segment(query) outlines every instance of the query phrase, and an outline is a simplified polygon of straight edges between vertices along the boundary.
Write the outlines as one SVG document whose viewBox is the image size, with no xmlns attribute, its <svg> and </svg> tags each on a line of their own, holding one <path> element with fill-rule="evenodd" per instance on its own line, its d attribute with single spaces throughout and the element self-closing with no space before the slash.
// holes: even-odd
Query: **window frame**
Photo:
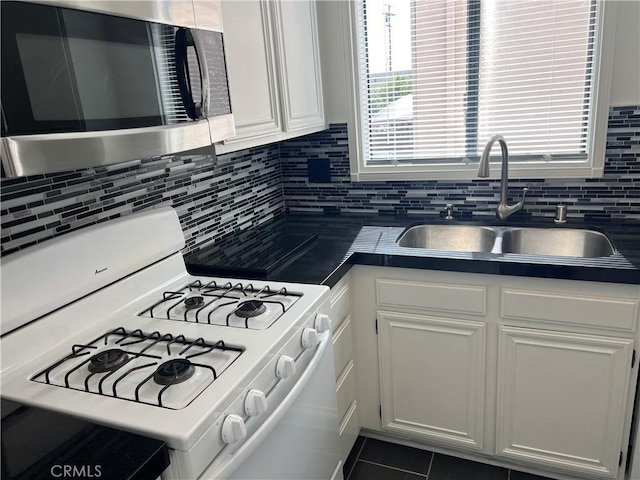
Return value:
<svg viewBox="0 0 640 480">
<path fill-rule="evenodd" d="M 587 160 L 562 160 L 544 161 L 539 158 L 529 161 L 509 162 L 509 177 L 517 179 L 564 178 L 598 178 L 603 177 L 609 105 L 609 98 L 611 83 L 616 20 L 616 2 L 599 0 L 601 12 L 596 23 L 596 35 L 594 51 L 593 100 L 590 106 L 589 114 L 590 122 Z M 360 82 L 359 59 L 359 48 L 365 48 L 358 43 L 358 3 L 363 0 L 351 0 L 344 2 L 345 8 L 343 12 L 343 29 L 345 33 L 347 96 L 347 122 L 349 134 L 349 149 L 351 181 L 358 182 L 371 182 L 405 180 L 468 180 L 477 178 L 479 156 L 470 157 L 459 163 L 446 163 L 426 165 L 367 165 L 364 157 L 363 144 L 362 104 L 363 100 Z M 495 179 L 500 177 L 499 162 L 491 162 L 490 178 Z"/>
</svg>

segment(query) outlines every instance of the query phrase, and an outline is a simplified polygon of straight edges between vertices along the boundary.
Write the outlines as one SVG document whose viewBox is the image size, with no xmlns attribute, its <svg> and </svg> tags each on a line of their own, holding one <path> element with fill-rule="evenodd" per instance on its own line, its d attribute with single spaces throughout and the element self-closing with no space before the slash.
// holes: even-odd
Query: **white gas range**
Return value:
<svg viewBox="0 0 640 480">
<path fill-rule="evenodd" d="M 342 478 L 338 451 L 337 418 L 328 312 L 328 288 L 319 286 L 189 276 L 180 253 L 184 241 L 176 213 L 171 208 L 162 208 L 85 228 L 6 257 L 2 262 L 2 366 L 0 382 L 2 398 L 73 415 L 93 422 L 163 440 L 169 445 L 171 463 L 163 478 L 178 479 L 219 478 Z"/>
</svg>

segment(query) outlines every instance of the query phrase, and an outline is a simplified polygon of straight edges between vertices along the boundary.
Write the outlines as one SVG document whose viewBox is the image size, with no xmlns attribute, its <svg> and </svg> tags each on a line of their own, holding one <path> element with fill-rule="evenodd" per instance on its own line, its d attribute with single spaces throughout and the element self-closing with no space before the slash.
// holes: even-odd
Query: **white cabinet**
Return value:
<svg viewBox="0 0 640 480">
<path fill-rule="evenodd" d="M 638 370 L 634 349 L 639 340 L 640 286 L 631 285 L 381 267 L 356 265 L 352 270 L 354 332 L 357 364 L 368 366 L 357 370 L 357 398 L 363 430 L 420 443 L 434 450 L 564 480 L 585 479 L 625 479 Z"/>
<path fill-rule="evenodd" d="M 485 355 L 485 323 L 392 312 L 378 311 L 380 366 L 382 409 L 382 427 L 390 431 L 453 446 L 482 450 L 483 446 Z"/>
<path fill-rule="evenodd" d="M 559 468 L 573 472 L 605 478 L 616 478 L 618 472 L 627 398 L 627 390 L 630 380 L 633 340 L 571 333 L 501 326 L 499 332 L 498 387 L 497 406 L 497 453 L 502 456 Z"/>
<path fill-rule="evenodd" d="M 340 444 L 341 458 L 344 463 L 360 431 L 360 423 L 358 413 L 357 388 L 357 372 L 354 351 L 354 329 L 352 317 L 350 281 L 351 276 L 348 272 L 331 290 L 330 294 L 334 361 L 336 381 L 336 391 L 338 407 Z"/>
<path fill-rule="evenodd" d="M 222 5 L 222 14 L 225 27 L 225 49 L 232 108 L 236 129 L 236 137 L 216 145 L 216 153 L 224 153 L 278 141 L 321 130 L 325 127 L 315 1 L 311 0 L 223 0 Z"/>
</svg>

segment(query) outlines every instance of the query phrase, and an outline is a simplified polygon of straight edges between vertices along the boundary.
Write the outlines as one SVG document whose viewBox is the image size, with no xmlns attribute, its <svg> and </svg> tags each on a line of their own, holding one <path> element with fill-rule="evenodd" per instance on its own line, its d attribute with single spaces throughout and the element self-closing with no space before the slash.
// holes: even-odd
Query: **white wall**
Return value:
<svg viewBox="0 0 640 480">
<path fill-rule="evenodd" d="M 348 98 L 347 93 L 348 84 L 346 80 L 347 71 L 346 67 L 350 59 L 344 43 L 348 41 L 347 0 L 318 0 L 318 16 L 325 105 L 325 116 L 328 123 L 343 123 L 347 121 Z M 640 105 L 640 0 L 604 0 L 617 3 L 617 24 L 615 38 L 607 38 L 606 41 L 615 41 L 610 106 L 633 106 Z"/>
</svg>

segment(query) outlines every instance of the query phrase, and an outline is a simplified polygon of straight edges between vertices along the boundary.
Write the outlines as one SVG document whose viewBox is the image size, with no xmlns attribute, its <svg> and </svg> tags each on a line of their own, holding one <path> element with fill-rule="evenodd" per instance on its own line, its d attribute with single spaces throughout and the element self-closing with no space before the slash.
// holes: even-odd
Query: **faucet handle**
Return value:
<svg viewBox="0 0 640 480">
<path fill-rule="evenodd" d="M 501 202 L 498 206 L 496 214 L 497 218 L 501 220 L 504 220 L 512 214 L 522 209 L 525 203 L 526 193 L 530 190 L 526 187 L 524 187 L 521 199 L 516 203 L 512 205 L 509 205 L 505 202 Z"/>
<path fill-rule="evenodd" d="M 522 208 L 524 206 L 526 195 L 529 190 L 529 188 L 528 187 L 524 187 L 522 190 L 522 196 L 520 200 L 520 201 L 517 202 L 518 208 L 518 210 Z"/>
</svg>

